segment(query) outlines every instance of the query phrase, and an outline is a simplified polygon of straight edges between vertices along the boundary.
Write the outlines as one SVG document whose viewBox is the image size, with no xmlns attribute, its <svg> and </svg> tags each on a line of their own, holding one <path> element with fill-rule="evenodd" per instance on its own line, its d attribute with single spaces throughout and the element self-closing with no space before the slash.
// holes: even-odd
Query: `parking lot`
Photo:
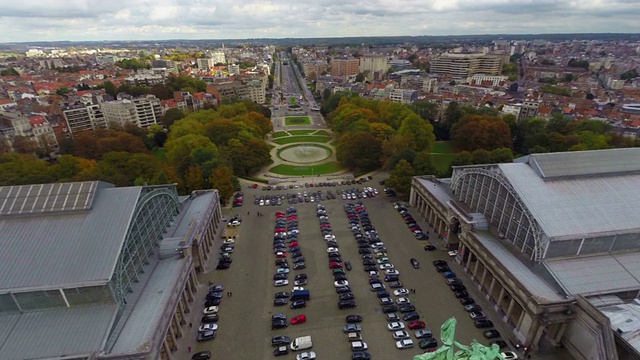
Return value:
<svg viewBox="0 0 640 360">
<path fill-rule="evenodd" d="M 233 296 L 223 298 L 220 307 L 219 331 L 215 340 L 196 344 L 192 351 L 211 350 L 215 359 L 274 359 L 271 336 L 286 335 L 293 339 L 300 336 L 312 335 L 313 349 L 321 359 L 351 359 L 350 345 L 342 329 L 347 315 L 358 314 L 364 317 L 362 335 L 374 359 L 409 358 L 422 352 L 416 339 L 414 349 L 397 350 L 377 297 L 369 288 L 368 274 L 364 272 L 358 245 L 349 228 L 343 205 L 358 200 L 326 200 L 321 202 L 326 208 L 343 260 L 349 260 L 354 268 L 346 273 L 358 307 L 348 310 L 339 310 L 332 272 L 328 267 L 327 248 L 320 232 L 315 203 L 283 204 L 279 206 L 261 207 L 253 204 L 254 195 L 271 195 L 276 192 L 244 188 L 245 198 L 244 206 L 232 210 L 226 215 L 241 214 L 242 219 L 230 269 L 211 272 L 214 282 L 225 286 L 225 292 L 231 292 Z M 375 179 L 367 184 L 315 189 L 324 191 L 367 186 L 377 187 L 381 194 L 376 197 L 361 199 L 380 238 L 385 244 L 391 262 L 400 273 L 400 279 L 406 288 L 416 288 L 416 294 L 407 295 L 439 342 L 439 326 L 452 315 L 457 318 L 456 340 L 468 345 L 474 338 L 485 344 L 489 342 L 482 337 L 482 330 L 475 328 L 470 318 L 448 287 L 443 277 L 431 264 L 435 260 L 451 261 L 445 249 L 429 252 L 423 250 L 424 242 L 416 240 L 392 204 L 397 199 L 386 197 Z M 291 205 L 297 209 L 300 232 L 298 242 L 306 262 L 306 270 L 292 270 L 289 276 L 290 286 L 274 287 L 273 275 L 276 268 L 272 245 L 276 211 L 283 211 Z M 308 274 L 308 284 L 303 287 L 311 291 L 311 299 L 303 309 L 292 310 L 287 306 L 273 307 L 274 292 L 292 290 L 294 276 L 301 273 Z M 305 314 L 308 322 L 300 325 L 289 325 L 286 329 L 271 330 L 271 314 L 284 312 L 290 320 L 294 315 Z M 420 269 L 413 269 L 409 258 L 416 258 L 421 264 Z M 277 193 L 309 191 L 313 189 L 296 189 Z M 424 231 L 428 230 L 428 225 L 418 220 Z M 295 358 L 294 352 L 280 358 Z M 202 306 L 195 304 L 194 311 L 201 311 Z M 204 292 L 197 301 L 204 303 Z M 264 216 L 257 216 L 257 211 L 263 212 Z M 288 255 L 289 265 L 294 265 Z"/>
</svg>

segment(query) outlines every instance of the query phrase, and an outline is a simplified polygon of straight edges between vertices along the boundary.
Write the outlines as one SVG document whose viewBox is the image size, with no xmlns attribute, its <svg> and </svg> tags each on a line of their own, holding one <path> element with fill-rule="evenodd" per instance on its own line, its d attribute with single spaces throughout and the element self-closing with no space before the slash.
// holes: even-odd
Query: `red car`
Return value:
<svg viewBox="0 0 640 360">
<path fill-rule="evenodd" d="M 279 218 L 284 218 L 285 216 L 286 215 L 282 212 L 277 212 L 276 214 L 276 218 L 281 219 Z"/>
<path fill-rule="evenodd" d="M 305 323 L 307 319 L 305 315 L 299 315 L 292 318 L 291 319 L 291 324 L 294 325 Z"/>
<path fill-rule="evenodd" d="M 298 242 L 297 241 L 293 241 L 290 245 L 289 243 L 289 248 L 291 248 L 297 246 L 298 246 Z"/>
<path fill-rule="evenodd" d="M 293 216 L 289 216 L 287 219 L 287 221 L 297 220 L 298 219 L 297 215 L 291 215 Z"/>
<path fill-rule="evenodd" d="M 424 329 L 426 326 L 425 322 L 421 321 L 409 321 L 407 325 L 409 329 L 416 330 L 420 329 Z"/>
<path fill-rule="evenodd" d="M 252 187 L 254 188 L 252 189 L 254 189 L 258 188 L 258 184 L 256 183 L 254 183 Z"/>
<path fill-rule="evenodd" d="M 278 252 L 276 255 L 277 258 L 286 258 L 287 255 L 286 252 Z"/>
<path fill-rule="evenodd" d="M 331 269 L 335 269 L 342 268 L 343 266 L 341 262 L 330 262 L 329 267 Z"/>
<path fill-rule="evenodd" d="M 286 229 L 284 228 L 275 228 L 274 231 L 274 233 L 286 233 Z"/>
</svg>

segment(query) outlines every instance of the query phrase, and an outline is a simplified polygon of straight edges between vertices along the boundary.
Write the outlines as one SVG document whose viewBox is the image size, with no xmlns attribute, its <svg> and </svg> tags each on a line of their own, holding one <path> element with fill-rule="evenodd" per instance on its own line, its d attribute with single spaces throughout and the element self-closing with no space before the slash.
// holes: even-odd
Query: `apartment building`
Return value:
<svg viewBox="0 0 640 360">
<path fill-rule="evenodd" d="M 13 151 L 20 147 L 19 151 L 30 151 L 25 149 L 31 148 L 34 153 L 36 149 L 46 149 L 49 151 L 53 151 L 58 148 L 58 142 L 51 126 L 45 117 L 41 115 L 37 115 L 27 116 L 21 113 L 15 112 L 0 114 L 0 149 L 7 151 Z M 21 146 L 17 143 L 17 137 L 22 138 Z"/>
<path fill-rule="evenodd" d="M 200 58 L 198 59 L 197 60 L 197 66 L 199 70 L 203 71 L 207 71 L 214 66 L 214 63 L 212 58 Z"/>
<path fill-rule="evenodd" d="M 508 114 L 516 116 L 520 120 L 538 116 L 538 110 L 540 103 L 537 101 L 527 100 L 522 103 L 512 104 L 508 104 L 504 105 L 501 111 L 504 116 Z"/>
<path fill-rule="evenodd" d="M 447 75 L 459 78 L 467 78 L 476 74 L 496 75 L 500 75 L 502 68 L 502 57 L 479 53 L 444 53 L 437 57 L 431 61 L 430 70 L 431 73 Z"/>
<path fill-rule="evenodd" d="M 240 66 L 237 64 L 232 64 L 228 65 L 228 71 L 229 75 L 239 75 L 240 73 Z"/>
<path fill-rule="evenodd" d="M 146 128 L 154 124 L 156 124 L 162 113 L 159 99 L 152 95 L 147 95 L 141 97 L 129 99 L 125 99 L 107 102 L 102 104 L 105 119 L 110 124 L 116 124 L 123 126 L 129 123 L 142 128 Z"/>
<path fill-rule="evenodd" d="M 107 128 L 108 126 L 103 112 L 99 104 L 93 104 L 76 103 L 72 104 L 68 104 L 62 108 L 62 113 L 64 118 L 67 123 L 67 127 L 72 135 L 79 132 L 95 130 L 101 128 Z"/>
<path fill-rule="evenodd" d="M 371 74 L 380 73 L 386 73 L 390 67 L 387 57 L 383 55 L 375 55 L 371 56 L 364 56 L 359 59 L 359 70 L 361 73 L 370 72 Z"/>
<path fill-rule="evenodd" d="M 305 61 L 303 64 L 303 72 L 307 77 L 316 78 L 320 76 L 328 70 L 328 65 L 326 61 L 320 60 L 313 60 L 311 61 Z"/>
<path fill-rule="evenodd" d="M 222 81 L 211 84 L 212 89 L 207 91 L 215 94 L 215 92 L 219 93 L 221 101 L 228 99 L 250 100 L 259 104 L 264 104 L 266 101 L 266 87 L 267 83 L 261 78 L 254 77 L 250 79 L 244 80 Z"/>
<path fill-rule="evenodd" d="M 418 94 L 417 90 L 402 89 L 398 88 L 399 89 L 393 89 L 389 94 L 389 98 L 391 101 L 405 104 L 409 104 L 417 100 Z"/>
<path fill-rule="evenodd" d="M 331 68 L 330 72 L 333 77 L 339 77 L 357 75 L 359 71 L 359 61 L 357 58 L 345 57 L 336 57 L 331 59 Z"/>
<path fill-rule="evenodd" d="M 227 62 L 225 53 L 221 51 L 215 51 L 217 52 L 213 52 L 210 57 L 213 63 L 213 65 L 220 63 L 226 64 Z"/>
<path fill-rule="evenodd" d="M 58 148 L 59 146 L 56 136 L 53 129 L 51 125 L 45 117 L 41 115 L 33 115 L 28 118 L 31 128 L 32 134 L 34 139 L 37 143 L 39 148 L 43 149 L 54 150 Z"/>
<path fill-rule="evenodd" d="M 466 79 L 470 85 L 481 85 L 490 83 L 491 86 L 498 86 L 502 83 L 508 80 L 508 76 L 480 74 L 476 74 Z"/>
</svg>

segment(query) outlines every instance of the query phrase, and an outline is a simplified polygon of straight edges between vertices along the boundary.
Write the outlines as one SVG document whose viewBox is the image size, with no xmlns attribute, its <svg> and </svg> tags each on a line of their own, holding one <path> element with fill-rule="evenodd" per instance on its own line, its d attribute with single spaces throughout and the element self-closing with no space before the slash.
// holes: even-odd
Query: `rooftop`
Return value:
<svg viewBox="0 0 640 360">
<path fill-rule="evenodd" d="M 110 184 L 95 181 L 95 197 L 89 207 L 79 206 L 72 206 L 79 198 L 67 195 L 63 196 L 42 193 L 30 200 L 31 196 L 41 189 L 39 185 L 26 185 L 16 193 L 25 195 L 11 198 L 11 193 L 15 193 L 17 187 L 0 187 L 0 203 L 5 203 L 4 209 L 14 209 L 9 214 L 3 211 L 0 220 L 0 292 L 14 292 L 100 284 L 108 282 L 112 274 L 142 187 L 115 188 Z M 42 211 L 25 214 L 26 204 Z M 57 212 L 47 211 L 49 204 L 58 204 Z M 7 207 L 8 199 L 12 199 L 12 206 Z M 29 256 L 16 256 L 16 254 L 29 254 Z M 22 206 L 16 206 L 21 200 Z M 43 197 L 50 200 L 43 201 Z"/>
<path fill-rule="evenodd" d="M 563 240 L 640 232 L 640 173 L 635 172 L 633 163 L 627 166 L 610 164 L 603 165 L 602 172 L 598 173 L 600 161 L 606 163 L 606 159 L 616 162 L 616 157 L 631 157 L 629 153 L 623 154 L 615 150 L 601 150 L 610 154 L 593 154 L 595 165 L 588 169 L 588 158 L 577 152 L 558 154 L 558 158 L 541 158 L 536 155 L 526 163 L 498 164 L 499 169 L 507 179 L 548 237 L 552 240 Z M 544 173 L 558 175 L 551 179 L 545 179 L 531 166 L 537 166 Z M 559 167 L 561 157 L 566 164 L 585 163 L 564 170 Z M 640 147 L 634 151 L 640 161 Z M 575 174 L 575 176 L 563 176 L 563 174 Z M 575 154 L 575 160 L 568 154 Z M 628 173 L 624 173 L 622 169 L 627 169 Z"/>
</svg>

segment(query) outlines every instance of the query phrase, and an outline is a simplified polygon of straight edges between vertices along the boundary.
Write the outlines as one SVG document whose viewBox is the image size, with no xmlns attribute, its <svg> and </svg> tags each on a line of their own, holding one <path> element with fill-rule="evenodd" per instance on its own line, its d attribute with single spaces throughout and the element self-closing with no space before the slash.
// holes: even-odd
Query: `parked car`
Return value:
<svg viewBox="0 0 640 360">
<path fill-rule="evenodd" d="M 274 338 L 273 336 L 271 342 L 272 346 L 278 346 L 287 345 L 291 342 L 291 338 L 288 336 L 275 336 Z"/>
<path fill-rule="evenodd" d="M 485 319 L 479 319 L 474 321 L 474 326 L 478 328 L 492 328 L 493 326 L 493 325 L 492 321 Z"/>
<path fill-rule="evenodd" d="M 357 323 L 362 322 L 363 319 L 362 316 L 358 315 L 349 315 L 347 316 L 346 317 L 346 323 L 350 323 L 349 324 L 353 323 Z"/>
<path fill-rule="evenodd" d="M 196 353 L 190 358 L 193 360 L 207 360 L 211 359 L 211 352 L 209 351 L 201 351 Z"/>
<path fill-rule="evenodd" d="M 362 325 L 350 323 L 352 324 L 348 324 L 344 325 L 343 330 L 346 333 L 354 332 L 358 332 L 362 331 L 362 327 L 360 326 Z"/>
<path fill-rule="evenodd" d="M 278 280 L 274 281 L 274 286 L 278 287 L 285 286 L 289 284 L 288 280 L 284 279 L 280 280 Z"/>
<path fill-rule="evenodd" d="M 518 359 L 518 355 L 515 353 L 511 351 L 505 351 L 507 352 L 502 352 L 501 354 L 504 360 L 516 360 Z"/>
<path fill-rule="evenodd" d="M 316 358 L 316 353 L 313 351 L 306 351 L 308 352 L 303 352 L 296 355 L 296 360 L 315 360 Z"/>
<path fill-rule="evenodd" d="M 291 303 L 290 308 L 293 309 L 305 308 L 306 306 L 306 301 L 304 300 L 296 300 Z"/>
<path fill-rule="evenodd" d="M 271 328 L 272 330 L 284 328 L 288 327 L 288 324 L 286 320 L 278 319 L 276 320 L 272 320 Z"/>
<path fill-rule="evenodd" d="M 414 332 L 414 335 L 417 339 L 428 338 L 433 336 L 431 330 L 427 329 L 419 329 Z"/>
<path fill-rule="evenodd" d="M 420 339 L 419 346 L 422 349 L 432 349 L 437 347 L 438 345 L 437 341 L 435 338 L 431 337 L 427 338 L 425 338 L 421 340 Z"/>
<path fill-rule="evenodd" d="M 214 323 L 218 321 L 219 319 L 218 314 L 210 314 L 206 315 L 201 318 L 201 322 L 206 324 L 207 323 Z"/>
<path fill-rule="evenodd" d="M 409 338 L 410 336 L 408 332 L 403 330 L 399 330 L 401 331 L 394 331 L 392 335 L 395 340 L 400 340 Z"/>
<path fill-rule="evenodd" d="M 413 347 L 414 345 L 413 340 L 411 339 L 404 339 L 396 342 L 396 347 L 399 349 L 408 349 Z"/>
<path fill-rule="evenodd" d="M 287 346 L 280 346 L 275 349 L 274 348 L 273 355 L 276 356 L 280 356 L 287 355 L 289 352 L 289 347 Z"/>
<path fill-rule="evenodd" d="M 307 316 L 305 315 L 298 315 L 291 318 L 291 325 L 296 325 L 301 324 L 307 322 Z"/>
<path fill-rule="evenodd" d="M 400 321 L 398 321 L 394 322 L 388 323 L 387 328 L 388 330 L 393 331 L 401 330 L 405 329 L 405 325 L 404 323 Z"/>
<path fill-rule="evenodd" d="M 197 341 L 200 342 L 212 340 L 215 338 L 216 334 L 216 332 L 214 331 L 212 331 L 208 330 L 210 331 L 198 332 L 197 339 Z"/>
<path fill-rule="evenodd" d="M 412 265 L 415 268 L 413 269 L 418 269 L 420 268 L 420 264 L 417 259 L 413 258 L 411 258 L 410 261 Z"/>
<path fill-rule="evenodd" d="M 420 316 L 417 312 L 414 311 L 414 312 L 407 313 L 403 315 L 403 320 L 406 321 L 417 320 L 421 317 Z"/>
<path fill-rule="evenodd" d="M 483 332 L 483 336 L 488 339 L 490 339 L 499 338 L 501 335 L 499 331 L 492 329 L 491 330 L 487 330 Z"/>
<path fill-rule="evenodd" d="M 410 321 L 407 325 L 409 329 L 415 330 L 424 329 L 426 326 L 425 322 L 421 321 Z"/>
</svg>

